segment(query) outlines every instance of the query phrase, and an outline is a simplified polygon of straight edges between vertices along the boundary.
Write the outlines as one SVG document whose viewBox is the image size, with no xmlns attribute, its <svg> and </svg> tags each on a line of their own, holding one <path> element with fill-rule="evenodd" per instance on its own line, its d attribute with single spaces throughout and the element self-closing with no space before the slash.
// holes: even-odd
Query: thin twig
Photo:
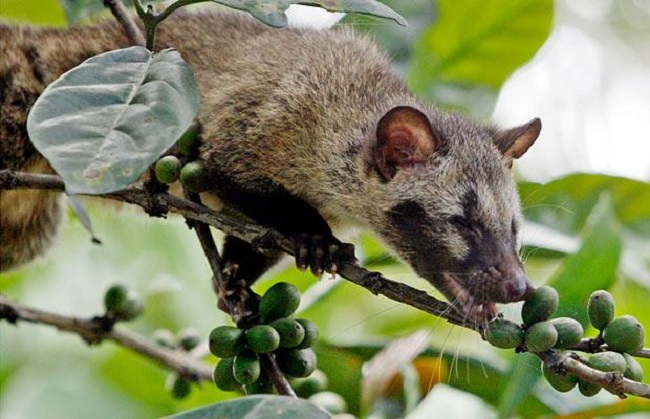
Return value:
<svg viewBox="0 0 650 419">
<path fill-rule="evenodd" d="M 227 285 L 223 273 L 224 269 L 222 261 L 212 235 L 208 224 L 187 218 L 187 222 L 195 231 L 204 253 L 210 264 L 213 276 L 213 288 L 218 298 L 225 298 L 223 291 L 227 289 Z M 296 397 L 296 395 L 277 364 L 274 357 L 269 354 L 260 354 L 259 359 L 262 367 L 267 374 L 271 382 L 280 395 L 284 395 Z M 199 205 L 203 205 L 199 195 L 184 188 L 184 194 L 187 199 Z M 229 307 L 229 310 L 235 321 L 240 317 L 235 311 L 238 307 Z M 249 298 L 253 298 L 257 297 L 248 294 Z"/>
<path fill-rule="evenodd" d="M 205 255 L 210 265 L 213 274 L 214 288 L 216 293 L 219 289 L 219 284 L 224 283 L 223 274 L 223 270 L 224 268 L 216 245 L 208 225 L 202 222 L 187 217 L 187 221 L 190 227 L 194 229 L 196 233 Z M 189 200 L 199 205 L 202 205 L 199 195 L 185 190 L 184 192 Z"/>
<path fill-rule="evenodd" d="M 198 381 L 208 381 L 212 379 L 212 368 L 198 361 L 186 352 L 179 350 L 166 349 L 135 333 L 118 326 L 112 326 L 106 330 L 102 317 L 82 318 L 67 316 L 27 307 L 9 300 L 6 296 L 0 293 L 0 319 L 4 319 L 14 324 L 18 321 L 22 321 L 30 323 L 50 325 L 62 331 L 78 334 L 89 344 L 97 344 L 105 340 L 111 340 L 154 361 L 160 365 L 174 371 L 180 376 L 189 380 Z"/>
<path fill-rule="evenodd" d="M 131 17 L 129 13 L 121 0 L 103 0 L 103 4 L 109 9 L 115 18 L 122 26 L 132 45 L 145 45 L 145 39 L 140 30 Z"/>
<path fill-rule="evenodd" d="M 278 394 L 284 395 L 292 397 L 297 397 L 296 394 L 279 367 L 275 358 L 272 354 L 264 353 L 266 354 L 258 354 L 262 368 L 266 373 L 272 385 L 278 392 Z"/>
</svg>

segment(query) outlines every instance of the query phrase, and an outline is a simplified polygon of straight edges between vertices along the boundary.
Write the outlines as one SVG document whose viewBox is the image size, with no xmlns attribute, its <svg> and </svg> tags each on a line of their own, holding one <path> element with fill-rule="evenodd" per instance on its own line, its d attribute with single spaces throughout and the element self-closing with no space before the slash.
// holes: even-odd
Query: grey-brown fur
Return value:
<svg viewBox="0 0 650 419">
<path fill-rule="evenodd" d="M 522 299 L 528 286 L 516 252 L 516 233 L 521 218 L 516 190 L 508 169 L 511 160 L 520 156 L 533 142 L 539 131 L 538 123 L 515 130 L 500 132 L 495 128 L 418 103 L 399 77 L 393 74 L 388 58 L 369 40 L 344 29 L 324 32 L 268 28 L 240 15 L 224 14 L 180 15 L 163 24 L 158 33 L 158 46 L 175 46 L 196 71 L 201 98 L 200 120 L 203 124 L 201 158 L 205 161 L 216 194 L 227 204 L 233 205 L 240 196 L 289 196 L 312 206 L 329 225 L 359 224 L 375 232 L 424 277 L 470 312 L 478 310 L 481 303 Z M 102 50 L 126 46 L 126 39 L 113 24 L 63 31 L 39 31 L 0 26 L 0 53 L 4 58 L 0 65 L 2 81 L 2 168 L 25 170 L 27 159 L 37 159 L 26 138 L 25 114 L 41 90 L 61 72 Z M 432 133 L 415 130 L 417 158 L 402 160 L 399 147 L 380 154 L 376 135 L 380 118 L 397 106 L 425 114 Z M 12 213 L 8 192 L 2 192 L 2 270 L 34 257 L 28 246 L 16 244 L 10 230 L 33 228 L 34 218 L 50 226 L 48 215 L 56 212 L 52 206 L 34 206 L 34 212 L 22 207 L 20 216 L 4 217 L 5 212 Z M 408 135 L 397 129 L 389 135 Z M 37 242 L 49 241 L 39 236 Z"/>
</svg>

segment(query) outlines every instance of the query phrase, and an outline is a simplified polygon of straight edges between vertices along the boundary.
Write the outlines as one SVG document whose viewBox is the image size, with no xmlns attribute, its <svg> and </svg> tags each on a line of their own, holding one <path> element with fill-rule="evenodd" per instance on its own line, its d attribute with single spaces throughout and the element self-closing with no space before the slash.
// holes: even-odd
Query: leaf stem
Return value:
<svg viewBox="0 0 650 419">
<path fill-rule="evenodd" d="M 175 11 L 179 8 L 187 5 L 210 1 L 208 0 L 179 0 L 171 4 L 158 14 L 150 3 L 145 9 L 139 0 L 135 0 L 134 5 L 138 16 L 144 24 L 146 36 L 146 47 L 149 51 L 154 52 L 157 26 L 171 15 Z"/>
</svg>

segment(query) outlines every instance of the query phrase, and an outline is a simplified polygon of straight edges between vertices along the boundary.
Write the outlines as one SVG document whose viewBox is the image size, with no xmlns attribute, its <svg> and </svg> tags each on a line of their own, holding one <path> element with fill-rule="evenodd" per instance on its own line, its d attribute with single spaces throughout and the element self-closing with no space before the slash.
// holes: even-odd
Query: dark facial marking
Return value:
<svg viewBox="0 0 650 419">
<path fill-rule="evenodd" d="M 476 193 L 473 189 L 471 189 L 465 193 L 461 201 L 461 206 L 463 210 L 463 214 L 454 216 L 450 218 L 450 222 L 455 226 L 463 238 L 472 245 L 474 240 L 483 236 L 483 230 L 481 222 L 477 215 L 478 197 Z"/>
<path fill-rule="evenodd" d="M 397 229 L 410 235 L 416 235 L 421 234 L 423 228 L 427 223 L 428 218 L 425 210 L 419 203 L 409 200 L 396 205 L 388 211 L 388 216 L 391 222 Z"/>
</svg>

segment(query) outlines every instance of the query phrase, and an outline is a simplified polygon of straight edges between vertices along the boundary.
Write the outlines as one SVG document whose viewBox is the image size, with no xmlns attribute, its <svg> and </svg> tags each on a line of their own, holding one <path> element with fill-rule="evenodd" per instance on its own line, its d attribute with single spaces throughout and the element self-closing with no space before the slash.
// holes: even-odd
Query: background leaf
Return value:
<svg viewBox="0 0 650 419">
<path fill-rule="evenodd" d="M 167 417 L 170 419 L 194 419 L 217 418 L 248 418 L 261 417 L 291 419 L 302 419 L 306 418 L 315 419 L 327 419 L 331 417 L 327 412 L 304 400 L 283 396 L 254 396 L 256 395 L 223 402 L 203 407 L 179 414 Z"/>
<path fill-rule="evenodd" d="M 618 219 L 626 227 L 645 234 L 650 234 L 650 183 L 613 176 L 594 174 L 574 174 L 551 181 L 545 185 L 529 182 L 523 182 L 519 185 L 520 193 L 526 218 L 551 227 L 563 232 L 574 234 L 579 232 L 596 203 L 600 198 L 603 192 L 608 192 L 611 197 L 611 203 Z"/>
<path fill-rule="evenodd" d="M 439 0 L 437 4 L 437 21 L 421 37 L 415 47 L 415 52 L 408 74 L 409 85 L 419 94 L 430 97 L 433 83 L 451 83 L 487 85 L 496 90 L 513 71 L 527 61 L 531 59 L 549 35 L 552 21 L 553 2 L 549 0 L 532 1 L 524 0 L 467 1 Z"/>
<path fill-rule="evenodd" d="M 29 135 L 36 148 L 45 156 L 64 181 L 68 193 L 100 194 L 122 189 L 137 179 L 190 126 L 198 110 L 198 94 L 192 70 L 176 51 L 169 49 L 153 55 L 143 47 L 132 47 L 99 54 L 67 72 L 46 88 L 30 112 L 27 125 Z"/>
<path fill-rule="evenodd" d="M 69 24 L 78 24 L 101 13 L 107 12 L 107 9 L 102 0 L 58 0 L 65 13 L 66 18 Z M 124 2 L 129 8 L 133 3 L 128 0 Z"/>
<path fill-rule="evenodd" d="M 0 3 L 0 17 L 18 22 L 52 26 L 64 26 L 66 22 L 65 16 L 61 7 L 56 0 L 2 0 Z"/>
<path fill-rule="evenodd" d="M 581 248 L 577 253 L 568 257 L 549 285 L 557 289 L 560 296 L 560 304 L 554 317 L 568 316 L 574 318 L 580 322 L 586 330 L 589 324 L 586 308 L 588 297 L 596 289 L 609 289 L 615 282 L 617 275 L 621 251 L 620 230 L 611 207 L 611 199 L 607 194 L 603 194 L 595 206 L 586 224 Z"/>
<path fill-rule="evenodd" d="M 521 405 L 523 401 L 530 396 L 534 387 L 541 376 L 540 361 L 535 355 L 528 353 L 517 354 L 511 364 L 511 370 L 506 374 L 499 392 L 500 398 L 498 405 L 498 409 L 502 417 L 510 417 L 517 407 Z M 531 409 L 531 402 L 529 399 L 526 409 Z"/>
</svg>

